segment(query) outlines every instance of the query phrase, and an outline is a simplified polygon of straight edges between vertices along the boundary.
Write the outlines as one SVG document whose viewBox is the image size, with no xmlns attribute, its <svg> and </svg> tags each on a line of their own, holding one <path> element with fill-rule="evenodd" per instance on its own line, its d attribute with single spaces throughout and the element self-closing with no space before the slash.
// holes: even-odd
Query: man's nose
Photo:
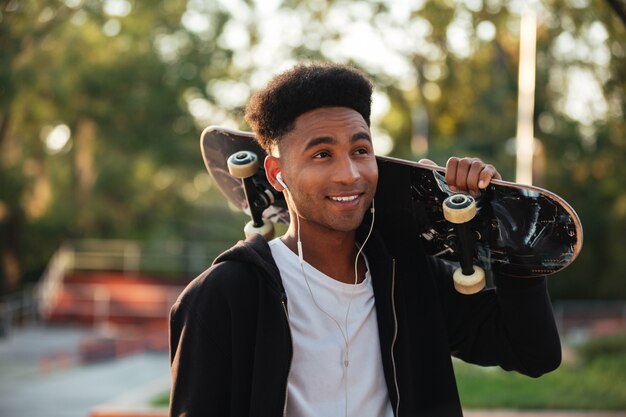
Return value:
<svg viewBox="0 0 626 417">
<path fill-rule="evenodd" d="M 348 184 L 353 183 L 360 178 L 360 173 L 357 165 L 355 161 L 348 157 L 338 159 L 338 161 L 333 168 L 333 177 L 332 177 L 335 182 Z"/>
</svg>

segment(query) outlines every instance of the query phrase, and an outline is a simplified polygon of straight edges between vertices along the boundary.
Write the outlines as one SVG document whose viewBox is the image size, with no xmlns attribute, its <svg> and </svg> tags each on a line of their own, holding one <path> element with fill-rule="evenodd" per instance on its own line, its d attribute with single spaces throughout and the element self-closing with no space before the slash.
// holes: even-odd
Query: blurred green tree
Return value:
<svg viewBox="0 0 626 417">
<path fill-rule="evenodd" d="M 63 239 L 88 237 L 204 239 L 212 230 L 203 218 L 212 213 L 223 217 L 224 207 L 213 208 L 211 193 L 205 193 L 212 185 L 199 157 L 197 137 L 202 126 L 195 121 L 193 108 L 211 106 L 204 87 L 212 79 L 229 73 L 228 49 L 218 47 L 210 34 L 197 34 L 186 29 L 181 22 L 188 11 L 186 1 L 134 2 L 123 0 L 91 1 L 15 1 L 4 2 L 0 8 L 0 81 L 0 176 L 0 231 L 3 292 L 15 289 L 21 276 L 37 276 L 52 253 Z M 211 13 L 210 29 L 217 33 L 227 20 L 224 14 Z"/>
<path fill-rule="evenodd" d="M 619 277 L 626 268 L 626 225 L 626 193 L 618 180 L 626 178 L 622 161 L 626 154 L 626 78 L 626 35 L 623 6 L 614 1 L 582 0 L 523 2 L 461 0 L 457 1 L 389 2 L 297 1 L 285 1 L 283 8 L 298 10 L 305 32 L 293 56 L 320 57 L 357 64 L 373 75 L 390 103 L 387 111 L 378 122 L 394 141 L 390 151 L 396 156 L 415 159 L 428 156 L 441 164 L 451 155 L 475 155 L 494 163 L 506 179 L 514 180 L 520 19 L 524 5 L 533 4 L 538 16 L 535 113 L 535 184 L 552 190 L 566 198 L 580 214 L 585 231 L 585 246 L 579 259 L 551 282 L 555 296 L 570 298 L 626 298 L 626 282 Z M 368 47 L 358 49 L 359 41 Z"/>
<path fill-rule="evenodd" d="M 127 0 L 11 0 L 0 2 L 0 242 L 4 288 L 14 287 L 21 276 L 36 276 L 60 241 L 69 237 L 99 237 L 207 239 L 215 235 L 239 237 L 241 217 L 228 215 L 223 200 L 213 190 L 199 158 L 197 140 L 200 130 L 213 123 L 245 128 L 241 114 L 250 94 L 280 70 L 304 59 L 322 59 L 355 64 L 373 77 L 376 84 L 373 121 L 377 149 L 405 158 L 429 157 L 442 164 L 449 155 L 477 155 L 497 165 L 506 179 L 513 179 L 520 13 L 525 2 L 494 0 L 425 1 L 262 0 L 181 0 L 142 2 Z M 585 246 L 579 260 L 551 282 L 556 297 L 626 297 L 626 284 L 619 275 L 626 267 L 626 193 L 618 180 L 626 177 L 621 161 L 626 156 L 625 97 L 625 29 L 617 14 L 603 0 L 536 1 L 538 20 L 535 122 L 537 183 L 565 197 L 579 213 L 585 227 Z"/>
</svg>

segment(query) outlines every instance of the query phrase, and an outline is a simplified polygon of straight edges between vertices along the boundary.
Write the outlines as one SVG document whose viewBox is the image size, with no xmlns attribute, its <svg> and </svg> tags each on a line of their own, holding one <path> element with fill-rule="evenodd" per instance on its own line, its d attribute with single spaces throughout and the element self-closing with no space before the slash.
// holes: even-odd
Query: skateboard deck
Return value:
<svg viewBox="0 0 626 417">
<path fill-rule="evenodd" d="M 468 224 L 474 239 L 472 261 L 485 270 L 512 277 L 534 277 L 550 275 L 561 270 L 573 262 L 582 248 L 583 234 L 581 223 L 574 209 L 564 200 L 553 193 L 538 187 L 518 184 L 500 180 L 492 180 L 491 184 L 476 197 L 476 215 Z M 386 239 L 417 239 L 427 254 L 455 262 L 459 262 L 459 250 L 455 241 L 456 229 L 444 216 L 442 204 L 452 194 L 445 181 L 445 169 L 389 157 L 377 156 L 379 179 L 376 194 L 376 216 L 375 229 Z M 289 215 L 283 194 L 275 190 L 267 181 L 263 167 L 265 152 L 255 141 L 252 133 L 211 126 L 201 134 L 201 149 L 205 164 L 214 181 L 230 203 L 250 215 L 260 217 L 273 223 L 289 223 Z M 258 156 L 258 169 L 249 180 L 255 190 L 248 189 L 252 208 L 248 203 L 242 180 L 231 175 L 227 163 L 228 158 L 240 151 L 247 151 Z"/>
</svg>

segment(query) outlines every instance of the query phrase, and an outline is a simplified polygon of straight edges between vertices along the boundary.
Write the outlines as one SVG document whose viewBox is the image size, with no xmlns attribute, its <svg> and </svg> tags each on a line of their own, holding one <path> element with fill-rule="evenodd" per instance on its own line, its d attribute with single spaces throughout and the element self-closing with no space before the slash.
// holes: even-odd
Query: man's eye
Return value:
<svg viewBox="0 0 626 417">
<path fill-rule="evenodd" d="M 355 152 L 358 154 L 365 155 L 370 153 L 368 148 L 360 148 Z"/>
<path fill-rule="evenodd" d="M 330 156 L 330 153 L 326 151 L 322 151 L 315 154 L 314 158 L 326 158 Z"/>
</svg>

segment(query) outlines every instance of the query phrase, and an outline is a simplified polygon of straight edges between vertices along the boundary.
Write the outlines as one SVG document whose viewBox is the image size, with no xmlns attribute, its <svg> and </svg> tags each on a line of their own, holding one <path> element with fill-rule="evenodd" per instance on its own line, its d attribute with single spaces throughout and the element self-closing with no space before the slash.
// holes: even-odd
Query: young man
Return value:
<svg viewBox="0 0 626 417">
<path fill-rule="evenodd" d="M 259 236 L 240 242 L 215 260 L 213 266 L 190 284 L 172 308 L 170 334 L 172 375 L 171 416 L 378 416 L 462 416 L 450 355 L 478 365 L 496 365 L 535 377 L 557 368 L 560 362 L 560 344 L 544 279 L 519 280 L 494 277 L 495 287 L 472 295 L 461 295 L 454 290 L 451 266 L 437 259 L 425 256 L 411 239 L 395 242 L 381 241 L 371 224 L 375 221 L 374 199 L 378 175 L 369 126 L 372 85 L 367 78 L 352 68 L 328 64 L 301 65 L 280 75 L 252 98 L 245 116 L 268 155 L 264 165 L 270 183 L 285 194 L 292 219 L 287 234 L 268 243 Z M 446 181 L 457 190 L 476 193 L 499 175 L 493 167 L 477 159 L 451 158 L 447 164 Z"/>
</svg>

